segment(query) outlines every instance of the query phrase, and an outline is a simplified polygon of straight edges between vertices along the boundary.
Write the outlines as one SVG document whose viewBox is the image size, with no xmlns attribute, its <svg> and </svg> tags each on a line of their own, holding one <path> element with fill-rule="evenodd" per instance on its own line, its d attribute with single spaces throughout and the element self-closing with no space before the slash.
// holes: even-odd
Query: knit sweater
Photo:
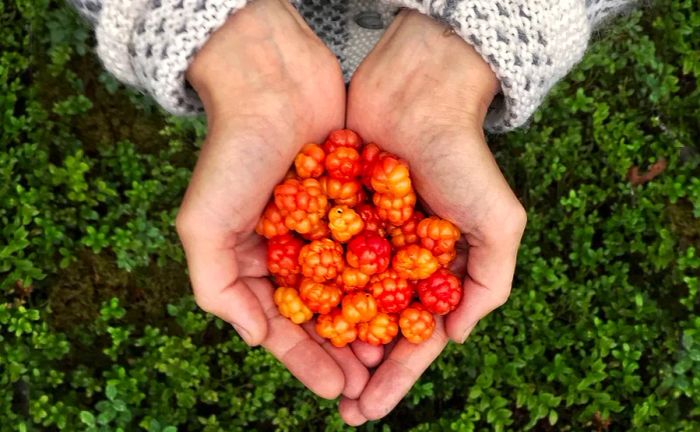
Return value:
<svg viewBox="0 0 700 432">
<path fill-rule="evenodd" d="M 379 39 L 394 17 L 399 6 L 414 9 L 449 25 L 485 59 L 500 81 L 502 96 L 491 108 L 485 126 L 492 131 L 509 130 L 524 124 L 537 108 L 546 94 L 583 56 L 592 32 L 598 24 L 632 4 L 631 0 L 291 0 L 308 23 L 338 57 L 348 82 L 358 65 Z M 196 94 L 186 85 L 185 72 L 194 55 L 231 14 L 245 6 L 248 0 L 68 0 L 96 26 L 97 52 L 107 69 L 123 82 L 148 92 L 167 110 L 175 114 L 201 112 L 201 104 Z"/>
</svg>

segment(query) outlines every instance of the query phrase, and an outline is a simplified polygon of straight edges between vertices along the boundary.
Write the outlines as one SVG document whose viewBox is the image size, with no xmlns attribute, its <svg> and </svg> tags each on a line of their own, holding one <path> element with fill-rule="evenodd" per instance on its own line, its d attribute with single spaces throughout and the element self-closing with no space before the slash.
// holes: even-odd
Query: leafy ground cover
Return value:
<svg viewBox="0 0 700 432">
<path fill-rule="evenodd" d="M 103 71 L 92 53 L 92 33 L 66 5 L 48 0 L 15 0 L 0 6 L 0 245 L 0 431 L 65 430 L 231 431 L 238 430 L 344 430 L 333 403 L 319 400 L 295 382 L 288 372 L 261 349 L 251 350 L 223 323 L 198 311 L 189 293 L 183 258 L 172 223 L 205 130 L 204 119 L 167 117 L 146 97 L 125 89 Z M 662 0 L 620 19 L 596 37 L 583 62 L 552 92 L 527 129 L 489 139 L 501 166 L 528 210 L 529 220 L 510 302 L 481 323 L 464 346 L 450 345 L 393 414 L 363 430 L 463 431 L 482 430 L 597 430 L 694 431 L 700 429 L 700 143 L 700 6 L 692 0 Z"/>
</svg>

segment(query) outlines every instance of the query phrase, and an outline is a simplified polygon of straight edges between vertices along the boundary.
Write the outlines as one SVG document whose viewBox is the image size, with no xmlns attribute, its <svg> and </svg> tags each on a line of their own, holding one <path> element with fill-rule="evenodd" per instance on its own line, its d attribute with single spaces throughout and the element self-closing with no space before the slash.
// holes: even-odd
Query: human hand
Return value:
<svg viewBox="0 0 700 432">
<path fill-rule="evenodd" d="M 393 409 L 451 339 L 458 343 L 463 342 L 479 320 L 504 303 L 510 292 L 518 247 L 526 223 L 526 213 L 504 179 L 485 141 L 483 123 L 488 107 L 498 90 L 498 79 L 478 53 L 458 36 L 449 34 L 444 26 L 417 12 L 402 11 L 358 70 L 351 82 L 348 99 L 347 127 L 358 132 L 366 142 L 376 142 L 384 149 L 409 161 L 416 190 L 430 211 L 454 222 L 461 230 L 468 247 L 457 270 L 465 275 L 463 300 L 456 310 L 444 318 L 439 317 L 432 337 L 418 346 L 401 339 L 387 354 L 358 400 L 342 398 L 339 411 L 348 424 L 355 425 L 383 417 Z"/>
<path fill-rule="evenodd" d="M 177 218 L 177 229 L 185 250 L 195 297 L 199 307 L 232 324 L 249 345 L 261 344 L 282 362 L 303 383 L 321 397 L 334 398 L 341 394 L 357 398 L 369 378 L 369 373 L 350 348 L 337 349 L 320 339 L 311 326 L 303 329 L 279 315 L 273 301 L 273 288 L 267 280 L 265 241 L 255 233 L 254 229 L 274 187 L 286 173 L 300 148 L 305 142 L 320 142 L 329 131 L 343 127 L 345 110 L 345 87 L 337 60 L 308 27 L 286 0 L 257 0 L 232 16 L 208 41 L 198 54 L 187 72 L 188 79 L 202 100 L 207 115 L 208 134 Z"/>
</svg>

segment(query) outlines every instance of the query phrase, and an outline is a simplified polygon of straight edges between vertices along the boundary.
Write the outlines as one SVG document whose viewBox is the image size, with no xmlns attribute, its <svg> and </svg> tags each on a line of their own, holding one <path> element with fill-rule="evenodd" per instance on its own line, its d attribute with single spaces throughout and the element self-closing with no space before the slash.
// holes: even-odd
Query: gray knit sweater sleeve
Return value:
<svg viewBox="0 0 700 432">
<path fill-rule="evenodd" d="M 346 80 L 350 78 L 359 63 L 388 27 L 399 7 L 413 8 L 446 23 L 477 50 L 490 65 L 500 80 L 503 97 L 492 108 L 487 119 L 487 128 L 496 131 L 508 130 L 524 124 L 536 109 L 550 88 L 580 60 L 586 48 L 591 33 L 597 24 L 631 4 L 635 0 L 291 0 L 311 26 L 336 54 L 342 64 Z M 197 96 L 186 84 L 185 72 L 195 53 L 231 14 L 245 6 L 248 0 L 69 0 L 96 28 L 97 52 L 107 69 L 123 82 L 148 92 L 167 110 L 176 114 L 199 112 L 202 106 Z"/>
<path fill-rule="evenodd" d="M 522 125 L 530 118 L 552 86 L 568 72 L 583 56 L 593 29 L 602 21 L 632 4 L 632 0 L 423 0 L 386 0 L 389 4 L 415 9 L 448 24 L 464 39 L 474 47 L 489 64 L 500 80 L 503 98 L 492 108 L 487 118 L 486 127 L 493 131 L 506 131 Z"/>
</svg>

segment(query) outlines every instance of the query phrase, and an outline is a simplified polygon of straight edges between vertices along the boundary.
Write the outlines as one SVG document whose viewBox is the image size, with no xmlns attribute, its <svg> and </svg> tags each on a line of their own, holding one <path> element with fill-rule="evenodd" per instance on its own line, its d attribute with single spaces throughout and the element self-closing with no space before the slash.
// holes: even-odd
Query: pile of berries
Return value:
<svg viewBox="0 0 700 432">
<path fill-rule="evenodd" d="M 311 320 L 317 314 L 315 328 L 319 335 L 330 340 L 334 346 L 341 347 L 357 339 L 373 345 L 387 344 L 400 333 L 410 342 L 419 343 L 430 337 L 435 327 L 434 314 L 444 315 L 456 308 L 462 297 L 462 282 L 447 268 L 456 255 L 455 245 L 461 233 L 451 222 L 436 216 L 427 217 L 415 209 L 416 199 L 407 163 L 372 143 L 364 145 L 356 132 L 346 129 L 332 132 L 323 144 L 306 144 L 296 158 L 294 167 L 282 182 L 278 185 L 255 230 L 268 239 L 267 265 L 276 285 L 274 300 L 281 314 L 298 324 Z"/>
</svg>

